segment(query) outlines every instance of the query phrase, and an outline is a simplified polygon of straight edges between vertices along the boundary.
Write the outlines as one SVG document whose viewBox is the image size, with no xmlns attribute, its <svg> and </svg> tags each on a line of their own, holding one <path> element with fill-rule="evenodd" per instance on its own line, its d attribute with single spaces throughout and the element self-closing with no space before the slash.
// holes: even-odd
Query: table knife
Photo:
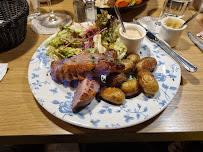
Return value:
<svg viewBox="0 0 203 152">
<path fill-rule="evenodd" d="M 198 46 L 203 52 L 203 43 L 193 35 L 191 34 L 193 33 L 188 32 L 188 36 L 193 42 L 196 46 Z"/>
<path fill-rule="evenodd" d="M 134 23 L 139 25 L 143 27 L 146 31 L 146 37 L 151 41 L 157 44 L 158 45 L 168 54 L 176 61 L 181 65 L 188 71 L 191 72 L 195 72 L 197 71 L 197 67 L 190 62 L 186 59 L 173 50 L 172 48 L 163 41 L 159 39 L 151 32 L 140 24 L 137 20 L 133 19 Z"/>
</svg>

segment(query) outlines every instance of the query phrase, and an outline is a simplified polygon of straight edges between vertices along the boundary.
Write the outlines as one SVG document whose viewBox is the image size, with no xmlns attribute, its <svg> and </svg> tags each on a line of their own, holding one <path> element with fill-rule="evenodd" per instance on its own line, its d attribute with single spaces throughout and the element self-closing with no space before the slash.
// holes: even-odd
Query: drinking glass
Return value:
<svg viewBox="0 0 203 152">
<path fill-rule="evenodd" d="M 168 0 L 166 4 L 165 15 L 166 16 L 171 16 L 181 18 L 183 17 L 186 10 L 188 10 L 188 9 L 191 5 L 193 1 L 194 0 Z"/>
<path fill-rule="evenodd" d="M 56 28 L 60 25 L 64 25 L 68 24 L 72 21 L 70 16 L 65 14 L 58 13 L 54 13 L 51 3 L 51 0 L 47 0 L 47 1 L 50 11 L 49 15 L 45 15 L 41 16 L 41 25 L 45 27 L 52 28 Z"/>
<path fill-rule="evenodd" d="M 160 14 L 159 17 L 156 17 L 146 16 L 142 18 L 138 19 L 138 23 L 139 22 L 145 27 L 152 32 L 156 34 L 157 32 L 158 34 L 161 26 L 161 21 L 163 18 L 165 14 L 166 5 L 169 0 L 164 0 L 163 6 Z"/>
<path fill-rule="evenodd" d="M 27 0 L 29 7 L 29 13 L 28 20 L 31 20 L 38 17 L 39 15 L 40 17 L 40 4 L 39 0 Z"/>
<path fill-rule="evenodd" d="M 193 1 L 194 0 L 164 0 L 164 1 L 161 13 L 160 13 L 159 17 L 151 17 L 149 16 L 138 19 L 138 23 L 139 22 L 148 29 L 152 32 L 156 34 L 159 33 L 161 26 L 161 21 L 164 17 L 171 16 L 181 18 L 183 17 L 185 12 L 191 5 Z"/>
</svg>

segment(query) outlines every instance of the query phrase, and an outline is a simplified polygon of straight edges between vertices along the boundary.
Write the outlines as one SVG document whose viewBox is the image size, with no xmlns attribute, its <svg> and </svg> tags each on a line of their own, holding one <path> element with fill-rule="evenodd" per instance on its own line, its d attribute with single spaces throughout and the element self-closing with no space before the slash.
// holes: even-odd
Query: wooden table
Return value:
<svg viewBox="0 0 203 152">
<path fill-rule="evenodd" d="M 28 67 L 31 57 L 42 42 L 50 36 L 48 35 L 39 35 L 33 32 L 30 28 L 30 23 L 28 23 L 26 40 L 21 45 L 16 48 L 6 52 L 0 53 L 0 63 L 8 63 L 9 70 L 6 75 L 0 83 L 0 144 L 20 144 L 33 143 L 38 144 L 42 143 L 77 142 L 83 143 L 92 142 L 106 142 L 153 141 L 187 140 L 203 140 L 203 54 L 191 41 L 186 34 L 189 31 L 194 34 L 203 31 L 203 14 L 200 14 L 198 17 L 189 23 L 187 28 L 184 32 L 175 50 L 198 67 L 198 71 L 194 73 L 190 73 L 182 68 L 182 78 L 179 90 L 174 98 L 165 110 L 157 116 L 141 124 L 127 128 L 115 130 L 94 130 L 77 127 L 62 121 L 51 115 L 38 104 L 30 90 L 28 82 Z M 162 7 L 163 0 L 150 0 L 145 6 L 128 13 L 122 15 L 125 21 L 132 21 L 132 17 L 139 18 L 148 15 L 158 17 Z M 72 0 L 53 0 L 53 7 L 55 11 L 62 11 L 69 14 L 73 17 L 73 11 Z M 184 19 L 188 18 L 195 13 L 195 9 L 191 8 L 186 13 Z M 47 7 L 44 3 L 41 7 L 43 13 L 47 11 Z"/>
</svg>

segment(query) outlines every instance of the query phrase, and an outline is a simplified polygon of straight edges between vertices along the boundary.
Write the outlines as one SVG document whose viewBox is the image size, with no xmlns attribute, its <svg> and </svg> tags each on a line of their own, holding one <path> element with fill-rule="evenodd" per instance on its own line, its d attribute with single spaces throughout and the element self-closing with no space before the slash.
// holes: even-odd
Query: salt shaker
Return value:
<svg viewBox="0 0 203 152">
<path fill-rule="evenodd" d="M 86 5 L 85 9 L 87 20 L 88 21 L 95 21 L 97 18 L 97 10 L 95 6 L 95 1 L 93 0 L 86 0 Z"/>
<path fill-rule="evenodd" d="M 74 14 L 75 22 L 82 23 L 82 22 L 86 22 L 86 16 L 85 9 L 85 5 L 83 1 L 84 0 L 73 0 Z"/>
</svg>

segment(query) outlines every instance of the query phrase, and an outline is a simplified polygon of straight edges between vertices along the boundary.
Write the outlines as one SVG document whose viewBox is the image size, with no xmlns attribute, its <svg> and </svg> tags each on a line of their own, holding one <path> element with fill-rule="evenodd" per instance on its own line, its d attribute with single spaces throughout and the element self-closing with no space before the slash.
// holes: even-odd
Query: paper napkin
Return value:
<svg viewBox="0 0 203 152">
<path fill-rule="evenodd" d="M 199 33 L 195 36 L 201 37 L 199 38 L 203 39 L 203 31 Z"/>
<path fill-rule="evenodd" d="M 5 75 L 7 71 L 8 65 L 8 63 L 0 63 L 0 82 L 2 80 Z"/>
</svg>

